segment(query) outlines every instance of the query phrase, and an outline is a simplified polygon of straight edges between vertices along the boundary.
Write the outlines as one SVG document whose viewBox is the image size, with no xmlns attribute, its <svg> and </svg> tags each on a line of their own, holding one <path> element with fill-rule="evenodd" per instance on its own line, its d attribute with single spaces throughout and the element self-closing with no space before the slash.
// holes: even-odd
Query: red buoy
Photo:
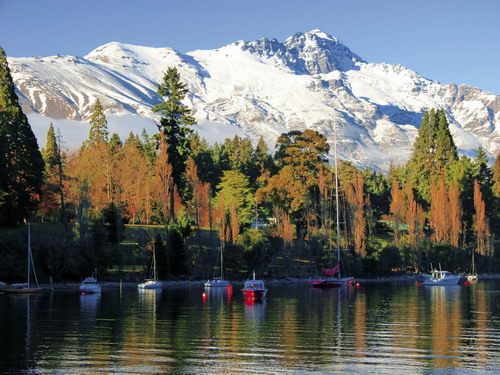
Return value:
<svg viewBox="0 0 500 375">
<path fill-rule="evenodd" d="M 419 283 L 416 284 L 418 288 L 419 287 L 422 285 Z"/>
</svg>

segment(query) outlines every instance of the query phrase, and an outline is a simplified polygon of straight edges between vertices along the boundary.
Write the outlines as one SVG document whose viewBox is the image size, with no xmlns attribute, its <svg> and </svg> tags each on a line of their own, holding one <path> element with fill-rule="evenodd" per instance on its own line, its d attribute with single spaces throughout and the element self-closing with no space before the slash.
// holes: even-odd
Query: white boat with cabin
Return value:
<svg viewBox="0 0 500 375">
<path fill-rule="evenodd" d="M 98 284 L 96 279 L 92 276 L 84 279 L 80 286 L 79 290 L 84 294 L 88 294 L 101 293 L 101 286 Z"/>
<path fill-rule="evenodd" d="M 431 277 L 426 278 L 421 284 L 423 286 L 429 286 L 450 285 L 456 285 L 460 282 L 461 277 L 452 273 L 448 271 L 437 270 L 433 270 L 431 273 Z"/>
</svg>

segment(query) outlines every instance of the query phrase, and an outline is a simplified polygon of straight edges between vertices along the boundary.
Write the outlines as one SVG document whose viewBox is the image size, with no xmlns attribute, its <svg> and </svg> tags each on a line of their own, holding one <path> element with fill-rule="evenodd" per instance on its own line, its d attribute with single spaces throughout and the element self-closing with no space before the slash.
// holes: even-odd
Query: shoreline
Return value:
<svg viewBox="0 0 500 375">
<path fill-rule="evenodd" d="M 357 283 L 364 284 L 366 283 L 371 284 L 378 283 L 399 282 L 403 283 L 412 282 L 417 282 L 419 275 L 404 275 L 402 276 L 394 276 L 365 278 L 354 278 Z M 164 287 L 175 287 L 198 286 L 202 287 L 207 280 L 170 280 L 168 281 L 162 281 Z M 300 284 L 307 284 L 311 278 L 291 278 L 267 279 L 262 279 L 269 285 Z M 41 284 L 41 287 L 52 290 L 78 290 L 80 286 L 80 283 L 70 282 L 58 282 L 60 283 L 46 284 Z M 130 288 L 136 288 L 140 282 L 105 282 L 99 283 L 103 289 Z M 500 280 L 500 274 L 484 274 L 482 275 L 478 275 L 478 280 Z M 243 284 L 245 280 L 233 280 L 232 283 L 237 284 Z"/>
</svg>

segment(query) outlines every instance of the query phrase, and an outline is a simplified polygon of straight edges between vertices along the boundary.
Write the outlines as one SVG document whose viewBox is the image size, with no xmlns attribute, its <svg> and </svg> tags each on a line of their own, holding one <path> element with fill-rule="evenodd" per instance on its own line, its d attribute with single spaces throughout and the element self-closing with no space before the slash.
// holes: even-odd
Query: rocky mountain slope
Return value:
<svg viewBox="0 0 500 375">
<path fill-rule="evenodd" d="M 397 164 L 407 160 L 425 109 L 445 108 L 455 141 L 462 153 L 472 154 L 480 145 L 493 155 L 500 151 L 500 97 L 467 85 L 443 84 L 425 78 L 403 66 L 380 63 L 368 63 L 335 38 L 319 30 L 313 30 L 304 34 L 298 33 L 281 42 L 273 38 L 249 42 L 239 41 L 214 50 L 198 50 L 183 54 L 169 48 L 152 48 L 113 42 L 97 48 L 85 57 L 61 56 L 26 58 L 9 58 L 9 63 L 23 108 L 28 113 L 37 113 L 55 120 L 59 119 L 88 120 L 92 103 L 98 97 L 103 103 L 107 115 L 126 116 L 132 114 L 154 119 L 151 107 L 162 99 L 156 94 L 156 86 L 169 66 L 176 66 L 191 92 L 185 102 L 191 107 L 200 126 L 217 127 L 219 123 L 237 127 L 254 141 L 263 136 L 271 147 L 279 134 L 292 130 L 315 129 L 323 133 L 333 144 L 335 128 L 337 132 L 339 156 L 359 166 L 386 169 L 391 162 Z"/>
</svg>

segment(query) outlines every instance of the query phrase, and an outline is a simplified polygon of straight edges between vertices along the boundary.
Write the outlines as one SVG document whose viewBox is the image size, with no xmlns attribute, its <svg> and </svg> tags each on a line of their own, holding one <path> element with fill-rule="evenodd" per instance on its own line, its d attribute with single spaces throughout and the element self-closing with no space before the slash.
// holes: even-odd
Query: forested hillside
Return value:
<svg viewBox="0 0 500 375">
<path fill-rule="evenodd" d="M 169 67 L 157 91 L 165 100 L 152 109 L 161 116 L 158 134 L 130 134 L 126 140 L 109 133 L 102 103 L 98 98 L 93 105 L 88 137 L 76 154 L 66 154 L 62 148 L 63 141 L 52 124 L 48 125 L 47 142 L 42 151 L 44 166 L 42 173 L 38 150 L 30 135 L 20 137 L 30 127 L 19 106 L 3 53 L 0 59 L 0 155 L 1 159 L 0 204 L 0 255 L 2 259 L 0 278 L 11 279 L 21 271 L 25 244 L 17 228 L 26 220 L 37 223 L 40 241 L 32 244 L 35 257 L 39 256 L 41 273 L 57 280 L 78 279 L 96 267 L 104 271 L 115 265 L 126 266 L 126 261 L 141 261 L 145 267 L 153 245 L 158 253 L 161 278 L 204 278 L 212 273 L 218 247 L 224 247 L 229 275 L 242 278 L 255 269 L 266 276 L 308 276 L 332 264 L 332 250 L 340 240 L 343 267 L 355 276 L 428 271 L 430 264 L 461 272 L 466 271 L 474 251 L 480 272 L 498 272 L 498 267 L 500 184 L 500 155 L 493 167 L 488 166 L 486 152 L 479 147 L 476 158 L 459 157 L 443 110 L 425 111 L 410 160 L 404 165 L 392 166 L 387 174 L 357 168 L 350 163 L 338 159 L 339 192 L 335 188 L 335 167 L 327 162 L 330 147 L 325 137 L 315 130 L 293 131 L 281 135 L 277 141 L 275 154 L 271 156 L 262 138 L 255 147 L 249 139 L 236 137 L 211 146 L 191 129 L 195 122 L 190 110 L 183 102 L 188 90 L 176 69 Z M 338 197 L 341 226 L 340 239 L 335 232 L 336 193 Z M 123 244 L 133 242 L 136 258 L 123 256 Z M 132 225 L 140 230 L 130 239 Z"/>
</svg>

